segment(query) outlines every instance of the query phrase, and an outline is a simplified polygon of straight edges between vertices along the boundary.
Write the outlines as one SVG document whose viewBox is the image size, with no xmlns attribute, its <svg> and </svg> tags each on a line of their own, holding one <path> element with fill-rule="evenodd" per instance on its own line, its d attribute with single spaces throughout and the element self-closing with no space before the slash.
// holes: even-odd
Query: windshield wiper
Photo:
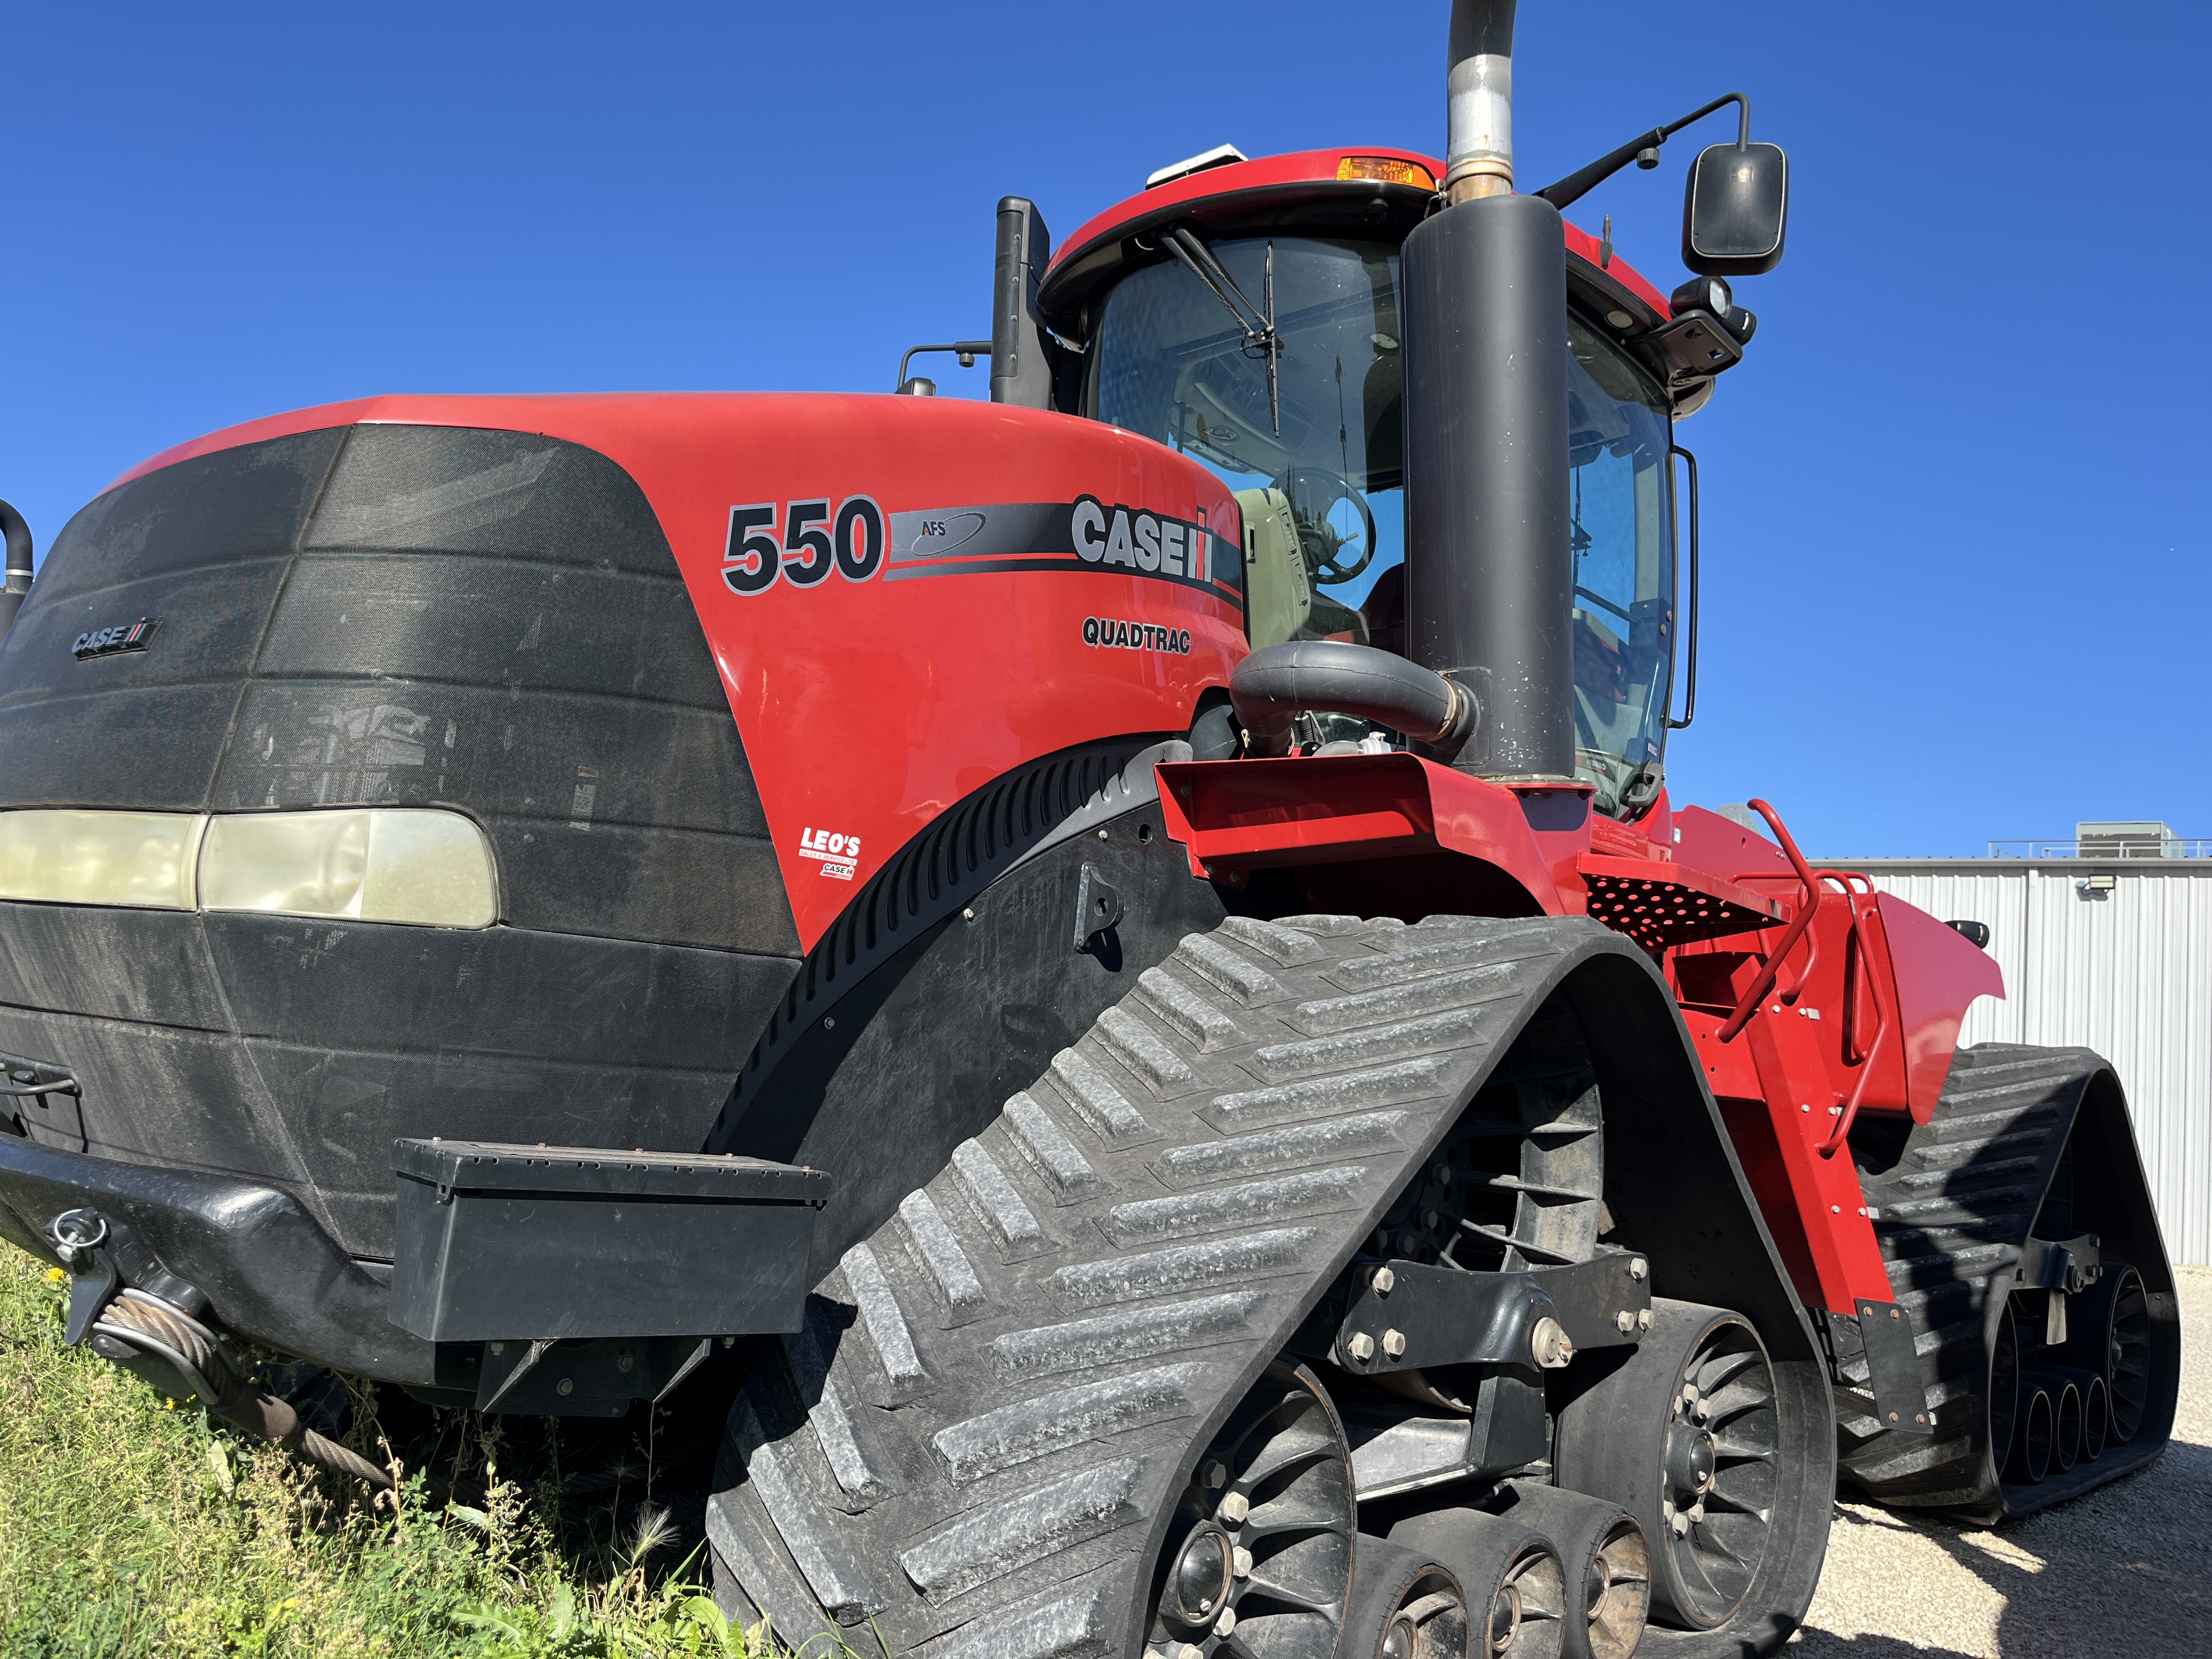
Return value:
<svg viewBox="0 0 2212 1659">
<path fill-rule="evenodd" d="M 1203 283 L 1230 313 L 1242 333 L 1244 356 L 1265 358 L 1273 436 L 1281 436 L 1278 363 L 1282 346 L 1275 325 L 1272 240 L 1267 246 L 1264 274 L 1264 308 L 1254 306 L 1201 239 L 1188 228 L 1179 227 L 1164 234 L 1165 248 Z"/>
</svg>

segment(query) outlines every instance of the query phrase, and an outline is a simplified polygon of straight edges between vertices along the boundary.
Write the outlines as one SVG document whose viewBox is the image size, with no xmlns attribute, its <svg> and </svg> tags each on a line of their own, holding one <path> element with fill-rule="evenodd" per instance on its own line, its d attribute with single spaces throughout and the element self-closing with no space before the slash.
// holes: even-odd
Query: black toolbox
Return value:
<svg viewBox="0 0 2212 1659">
<path fill-rule="evenodd" d="M 434 1139 L 397 1140 L 391 1156 L 398 1186 L 390 1318 L 416 1335 L 438 1341 L 787 1333 L 800 1327 L 815 1218 L 830 1194 L 827 1174 L 748 1158 Z"/>
</svg>

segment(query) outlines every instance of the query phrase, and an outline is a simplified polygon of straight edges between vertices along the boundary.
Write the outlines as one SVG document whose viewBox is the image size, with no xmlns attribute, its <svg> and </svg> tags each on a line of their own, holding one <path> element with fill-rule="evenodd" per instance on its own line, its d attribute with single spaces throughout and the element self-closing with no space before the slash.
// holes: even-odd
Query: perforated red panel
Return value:
<svg viewBox="0 0 2212 1659">
<path fill-rule="evenodd" d="M 1655 951 L 1696 940 L 1771 927 L 1786 917 L 1783 905 L 1750 891 L 1674 866 L 1653 861 L 1585 855 L 1576 865 L 1588 889 L 1587 915 Z"/>
</svg>

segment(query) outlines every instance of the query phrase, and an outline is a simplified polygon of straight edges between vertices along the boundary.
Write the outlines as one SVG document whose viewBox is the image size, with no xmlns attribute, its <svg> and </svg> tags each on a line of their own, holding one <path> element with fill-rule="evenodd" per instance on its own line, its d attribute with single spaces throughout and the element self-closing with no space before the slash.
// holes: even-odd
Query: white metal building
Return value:
<svg viewBox="0 0 2212 1659">
<path fill-rule="evenodd" d="M 1978 1000 L 1960 1033 L 1961 1045 L 1990 1041 L 2090 1047 L 2112 1062 L 2125 1089 L 2169 1254 L 2177 1263 L 2212 1264 L 2212 857 L 2187 855 L 2203 847 L 2163 836 L 2144 848 L 2092 833 L 2123 826 L 2082 825 L 2076 842 L 2035 843 L 2025 856 L 1961 860 L 1834 860 L 1833 867 L 1865 871 L 1880 886 L 1940 918 L 1984 921 L 2007 984 L 2007 1000 Z"/>
</svg>

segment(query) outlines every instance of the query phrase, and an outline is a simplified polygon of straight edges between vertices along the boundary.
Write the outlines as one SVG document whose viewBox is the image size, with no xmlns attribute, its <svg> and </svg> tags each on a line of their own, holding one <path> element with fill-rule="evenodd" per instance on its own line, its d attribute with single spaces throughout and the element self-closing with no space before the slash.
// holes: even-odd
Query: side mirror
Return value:
<svg viewBox="0 0 2212 1659">
<path fill-rule="evenodd" d="M 1783 258 L 1787 210 L 1788 162 L 1782 149 L 1768 143 L 1721 143 L 1701 151 L 1690 172 L 1685 205 L 1682 254 L 1685 266 L 1699 275 L 1732 276 L 1764 274 L 1774 269 Z"/>
<path fill-rule="evenodd" d="M 994 402 L 1039 409 L 1050 408 L 1053 375 L 1050 349 L 1036 319 L 1036 295 L 1050 255 L 1051 240 L 1044 221 L 1032 202 L 1012 195 L 1001 199 L 998 206 L 993 308 L 991 399 Z"/>
</svg>

